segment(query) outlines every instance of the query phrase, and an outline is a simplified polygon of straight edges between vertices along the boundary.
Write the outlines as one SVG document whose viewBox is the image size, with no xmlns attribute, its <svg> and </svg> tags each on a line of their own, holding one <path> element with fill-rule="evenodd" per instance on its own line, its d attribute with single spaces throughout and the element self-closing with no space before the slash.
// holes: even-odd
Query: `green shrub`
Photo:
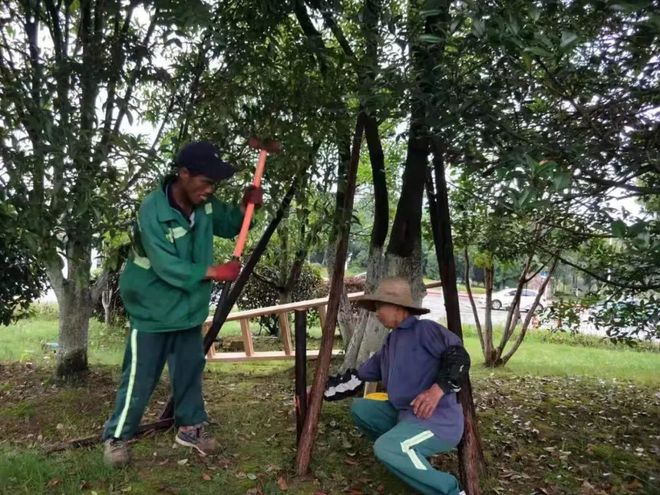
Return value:
<svg viewBox="0 0 660 495">
<path fill-rule="evenodd" d="M 259 266 L 258 271 L 259 277 L 253 274 L 237 302 L 239 309 L 246 310 L 278 305 L 283 294 L 282 289 L 276 285 L 281 278 L 274 267 L 268 266 Z M 308 264 L 304 264 L 298 281 L 294 287 L 290 299 L 294 301 L 300 301 L 322 297 L 327 294 L 324 290 L 325 286 L 319 269 Z M 265 328 L 270 335 L 277 335 L 279 330 L 277 316 L 265 316 L 260 319 L 260 328 Z M 318 318 L 317 311 L 309 311 L 308 316 L 308 325 L 312 325 Z"/>
<path fill-rule="evenodd" d="M 0 186 L 0 226 L 2 226 L 2 241 L 0 245 L 1 274 L 0 279 L 0 325 L 9 325 L 16 320 L 30 316 L 30 304 L 39 298 L 46 290 L 47 282 L 45 270 L 37 261 L 29 235 L 22 225 L 20 215 L 4 201 L 5 197 L 4 188 Z"/>
</svg>

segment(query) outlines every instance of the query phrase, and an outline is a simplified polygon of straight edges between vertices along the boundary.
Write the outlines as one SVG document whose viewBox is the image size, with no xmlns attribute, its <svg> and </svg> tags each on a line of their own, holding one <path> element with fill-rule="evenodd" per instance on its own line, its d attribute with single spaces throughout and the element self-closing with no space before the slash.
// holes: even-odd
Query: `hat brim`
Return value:
<svg viewBox="0 0 660 495">
<path fill-rule="evenodd" d="M 393 298 L 389 298 L 385 296 L 365 295 L 356 299 L 355 301 L 358 306 L 372 312 L 376 312 L 376 303 L 384 303 L 391 304 L 405 308 L 412 314 L 417 315 L 426 314 L 430 312 L 430 309 L 402 303 L 400 299 Z"/>
<path fill-rule="evenodd" d="M 236 171 L 234 167 L 230 163 L 220 159 L 211 161 L 210 166 L 204 168 L 204 170 L 191 170 L 191 171 L 200 175 L 203 175 L 216 182 L 228 179 L 233 176 Z"/>
</svg>

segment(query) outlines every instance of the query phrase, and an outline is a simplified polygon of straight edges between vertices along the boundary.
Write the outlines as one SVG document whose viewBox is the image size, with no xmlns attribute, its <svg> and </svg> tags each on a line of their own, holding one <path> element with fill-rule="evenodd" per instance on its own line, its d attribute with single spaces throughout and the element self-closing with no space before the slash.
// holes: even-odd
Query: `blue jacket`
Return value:
<svg viewBox="0 0 660 495">
<path fill-rule="evenodd" d="M 457 445 L 463 434 L 464 423 L 463 410 L 454 392 L 444 395 L 430 418 L 423 420 L 415 416 L 410 404 L 416 396 L 433 385 L 436 381 L 440 366 L 440 356 L 449 346 L 462 345 L 461 339 L 439 324 L 430 320 L 420 320 L 411 315 L 388 335 L 382 348 L 361 366 L 358 371 L 359 378 L 366 381 L 382 381 L 388 394 L 388 400 L 399 412 L 398 421 L 413 421 L 432 431 L 440 439 L 453 445 Z"/>
</svg>

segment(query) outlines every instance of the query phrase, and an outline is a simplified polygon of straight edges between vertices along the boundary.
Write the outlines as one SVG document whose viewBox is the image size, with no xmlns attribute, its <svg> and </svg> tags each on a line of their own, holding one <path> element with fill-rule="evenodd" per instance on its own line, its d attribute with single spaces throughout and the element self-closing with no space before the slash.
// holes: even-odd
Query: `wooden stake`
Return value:
<svg viewBox="0 0 660 495">
<path fill-rule="evenodd" d="M 298 447 L 296 462 L 296 471 L 299 476 L 304 476 L 308 472 L 313 448 L 315 443 L 325 387 L 328 377 L 338 313 L 344 277 L 344 269 L 347 253 L 356 183 L 356 179 L 365 120 L 366 115 L 363 111 L 359 113 L 353 140 L 351 157 L 348 167 L 344 203 L 340 219 L 334 270 L 332 275 L 326 320 L 323 328 L 319 356 L 312 386 L 310 401 Z"/>
<path fill-rule="evenodd" d="M 307 336 L 307 313 L 304 309 L 303 311 L 295 311 L 295 395 L 297 443 L 299 443 L 307 411 L 306 370 Z"/>
<path fill-rule="evenodd" d="M 285 355 L 290 356 L 292 352 L 292 345 L 290 331 L 290 325 L 287 311 L 283 313 L 279 313 L 278 316 L 280 334 L 280 338 L 283 344 Z"/>
<path fill-rule="evenodd" d="M 243 339 L 244 347 L 244 351 L 247 357 L 254 355 L 253 342 L 249 324 L 249 319 L 246 318 L 239 321 Z"/>
<path fill-rule="evenodd" d="M 426 183 L 433 237 L 441 278 L 447 317 L 448 329 L 463 339 L 460 315 L 460 310 L 456 278 L 456 273 L 448 198 L 448 191 L 446 182 L 443 150 L 436 137 L 433 141 L 433 166 L 434 176 L 429 172 Z M 458 398 L 463 407 L 465 419 L 464 437 L 459 445 L 459 473 L 463 486 L 470 495 L 481 495 L 479 481 L 484 469 L 484 460 L 474 404 L 471 385 L 469 379 L 458 394 Z"/>
</svg>

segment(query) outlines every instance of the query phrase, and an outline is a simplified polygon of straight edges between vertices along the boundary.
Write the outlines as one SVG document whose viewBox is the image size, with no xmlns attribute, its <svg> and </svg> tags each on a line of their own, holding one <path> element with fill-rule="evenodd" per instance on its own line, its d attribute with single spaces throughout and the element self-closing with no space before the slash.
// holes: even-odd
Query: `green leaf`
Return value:
<svg viewBox="0 0 660 495">
<path fill-rule="evenodd" d="M 420 11 L 420 16 L 423 18 L 440 15 L 443 12 L 439 9 L 427 9 L 429 10 L 424 10 Z"/>
<path fill-rule="evenodd" d="M 549 58 L 553 56 L 552 53 L 551 53 L 544 49 L 538 46 L 533 46 L 525 49 L 526 52 L 529 52 L 542 57 L 547 57 Z"/>
<path fill-rule="evenodd" d="M 475 36 L 480 37 L 485 33 L 485 22 L 480 19 L 473 19 L 472 24 L 472 31 Z"/>
<path fill-rule="evenodd" d="M 568 173 L 560 173 L 555 176 L 553 180 L 553 184 L 555 188 L 555 190 L 560 191 L 565 189 L 569 187 L 571 183 L 571 175 Z"/>
<path fill-rule="evenodd" d="M 635 236 L 639 236 L 641 234 L 645 233 L 649 226 L 649 222 L 643 221 L 638 221 L 629 227 L 629 231 L 631 235 Z"/>
<path fill-rule="evenodd" d="M 419 40 L 423 42 L 433 44 L 438 43 L 442 43 L 443 39 L 436 35 L 424 34 L 425 35 L 420 35 Z"/>
<path fill-rule="evenodd" d="M 617 11 L 621 11 L 627 13 L 632 13 L 649 7 L 650 2 L 647 0 L 631 0 L 623 2 L 620 1 L 611 5 L 610 9 Z"/>
<path fill-rule="evenodd" d="M 619 238 L 623 238 L 626 236 L 627 230 L 626 224 L 622 221 L 621 220 L 617 220 L 612 223 L 612 233 L 615 237 Z"/>
<path fill-rule="evenodd" d="M 529 11 L 531 19 L 535 22 L 540 18 L 541 10 L 534 6 L 531 6 Z"/>
<path fill-rule="evenodd" d="M 519 198 L 519 204 L 522 208 L 529 199 L 531 192 L 532 191 L 528 188 L 523 191 Z"/>
<path fill-rule="evenodd" d="M 563 31 L 562 34 L 560 45 L 561 48 L 565 48 L 572 44 L 578 39 L 578 35 L 572 32 L 567 31 Z"/>
</svg>

